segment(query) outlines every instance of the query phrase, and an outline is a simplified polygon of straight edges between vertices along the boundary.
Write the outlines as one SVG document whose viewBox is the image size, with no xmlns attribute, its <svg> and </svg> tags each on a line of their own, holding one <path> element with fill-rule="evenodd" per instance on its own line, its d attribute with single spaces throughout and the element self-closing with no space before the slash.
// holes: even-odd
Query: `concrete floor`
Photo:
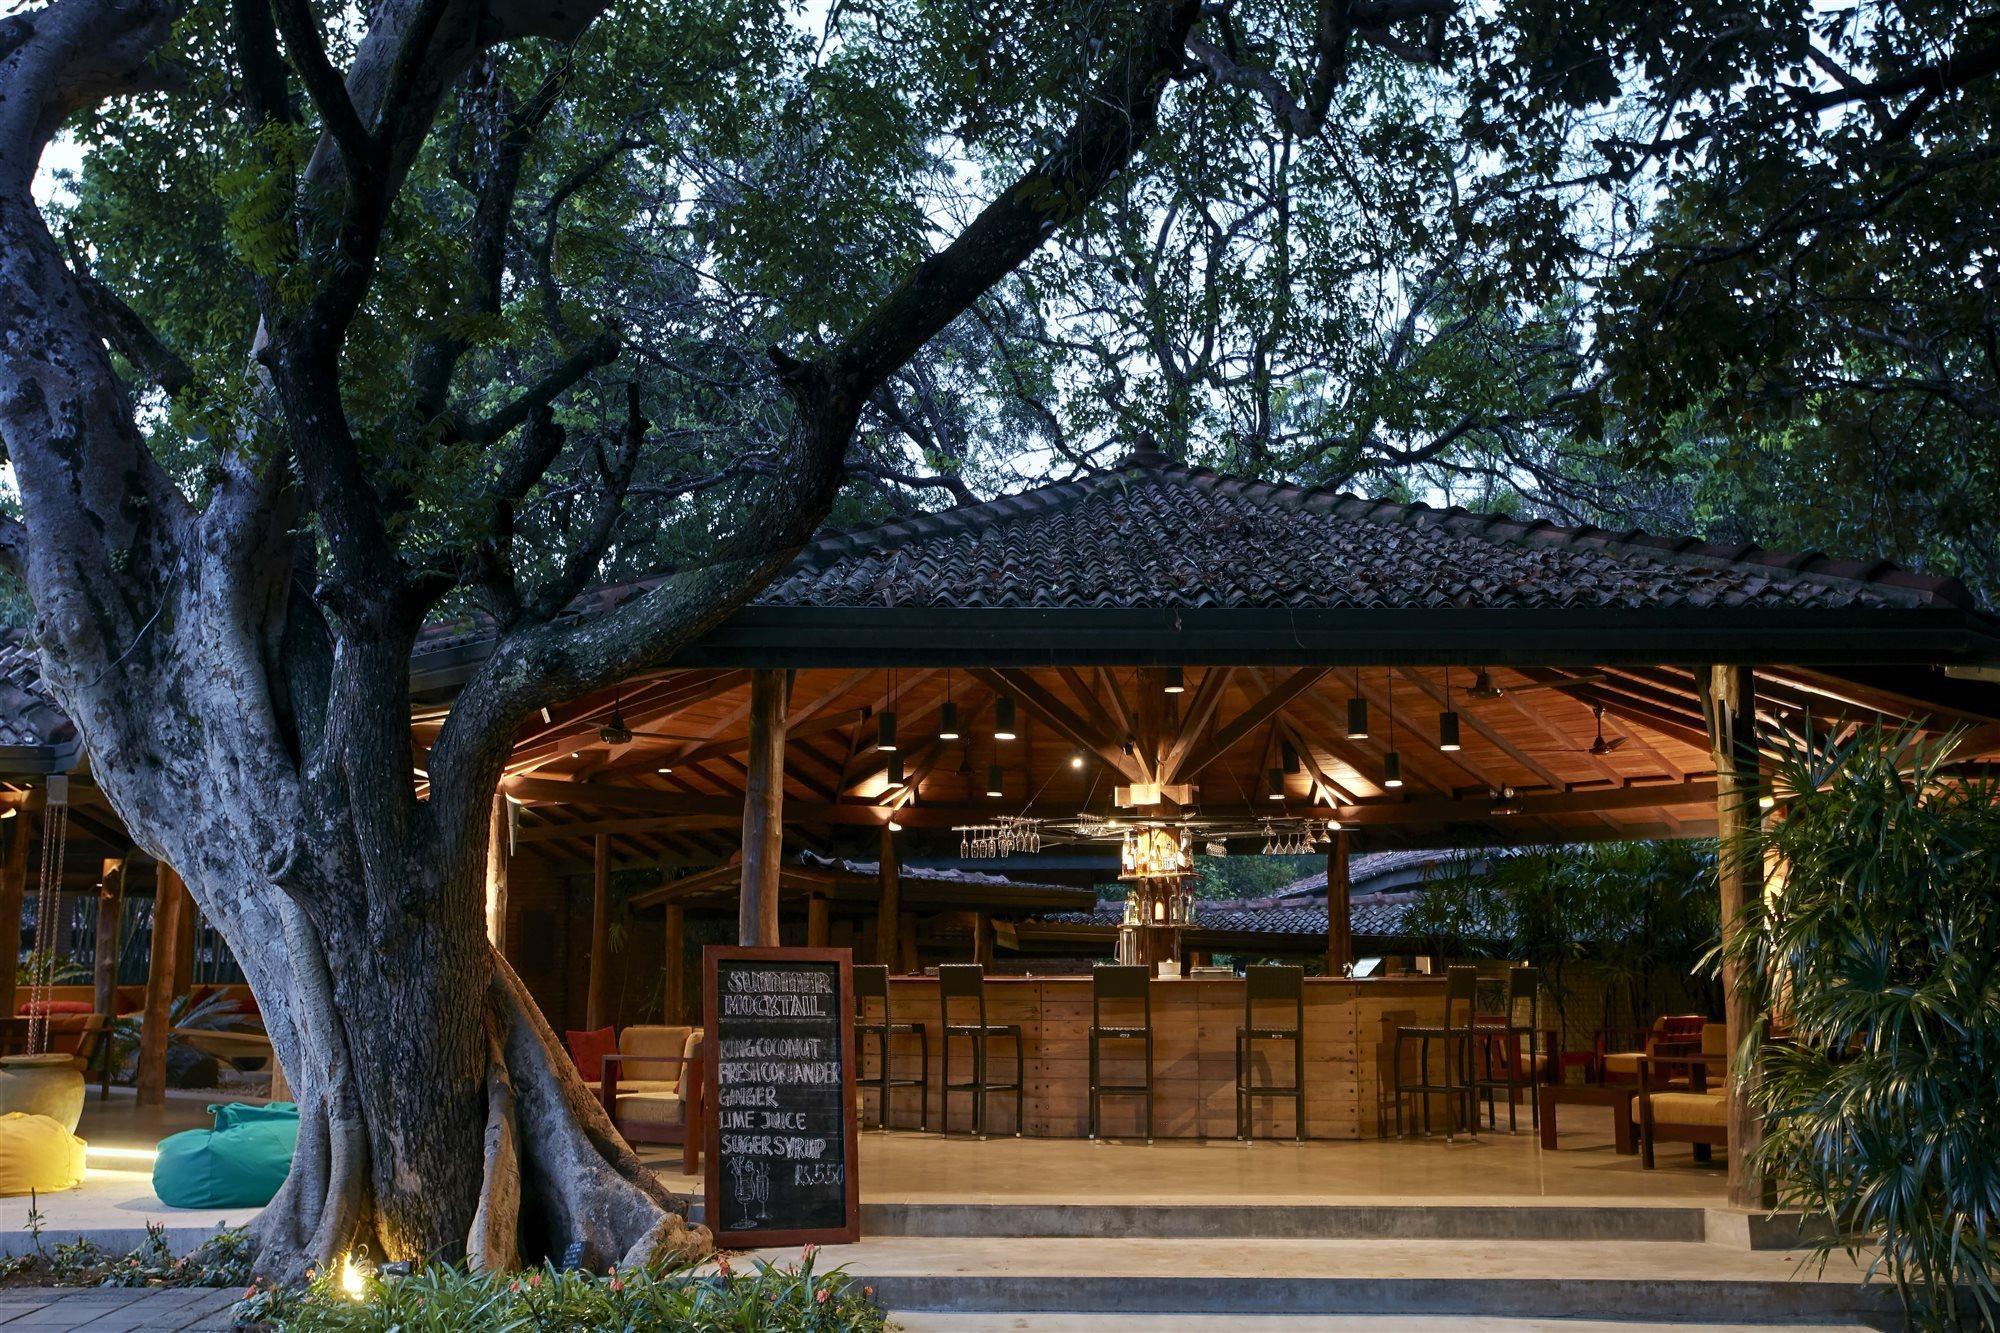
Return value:
<svg viewBox="0 0 2000 1333">
<path fill-rule="evenodd" d="M 151 1188 L 151 1164 L 157 1143 L 172 1132 L 210 1126 L 211 1094 L 169 1093 L 164 1107 L 138 1108 L 130 1090 L 114 1088 L 109 1098 L 101 1101 L 92 1087 L 77 1132 L 86 1142 L 86 1179 L 78 1188 L 57 1194 L 41 1194 L 34 1201 L 42 1216 L 45 1243 L 84 1235 L 108 1249 L 131 1249 L 143 1241 L 148 1221 L 168 1224 L 176 1251 L 191 1248 L 220 1227 L 247 1223 L 256 1210 L 182 1210 L 161 1205 Z M 27 1230 L 31 1201 L 28 1197 L 0 1198 L 0 1255 L 30 1252 L 34 1240 Z"/>
<path fill-rule="evenodd" d="M 1532 1132 L 1483 1134 L 1476 1139 L 1329 1141 L 1162 1141 L 1154 1143 L 969 1137 L 863 1130 L 858 1147 L 861 1195 L 865 1202 L 1131 1203 L 1135 1204 L 1375 1201 L 1394 1204 L 1619 1203 L 1629 1206 L 1719 1206 L 1725 1198 L 1724 1163 L 1697 1164 L 1686 1146 L 1663 1145 L 1656 1171 L 1642 1171 L 1638 1158 L 1613 1152 L 1608 1109 L 1564 1107 L 1559 1150 L 1545 1153 Z M 679 1149 L 642 1148 L 642 1155 L 670 1188 L 699 1194 L 701 1181 L 679 1174 Z"/>
<path fill-rule="evenodd" d="M 1611 1150 L 1609 1112 L 1594 1108 L 1565 1108 L 1560 1150 L 1545 1153 L 1532 1133 L 1481 1135 L 1477 1140 L 1261 1141 L 1245 1146 L 1234 1141 L 1116 1142 L 964 1137 L 863 1131 L 858 1147 L 862 1197 L 867 1203 L 993 1203 L 1272 1204 L 1372 1202 L 1401 1205 L 1614 1204 L 1624 1207 L 1714 1207 L 1721 1204 L 1725 1177 L 1720 1164 L 1696 1164 L 1686 1148 L 1664 1148 L 1659 1169 L 1651 1172 Z M 90 1234 L 102 1244 L 137 1244 L 147 1221 L 167 1222 L 192 1243 L 221 1225 L 247 1222 L 243 1210 L 174 1210 L 160 1204 L 150 1189 L 150 1153 L 166 1134 L 209 1124 L 207 1095 L 171 1094 L 165 1107 L 139 1109 L 127 1091 L 101 1102 L 92 1091 L 79 1131 L 89 1145 L 90 1176 L 79 1189 L 41 1198 L 40 1206 L 49 1234 Z M 28 1200 L 0 1198 L 0 1254 L 25 1248 Z M 679 1149 L 648 1147 L 640 1151 L 671 1189 L 699 1196 L 701 1181 L 679 1174 Z"/>
</svg>

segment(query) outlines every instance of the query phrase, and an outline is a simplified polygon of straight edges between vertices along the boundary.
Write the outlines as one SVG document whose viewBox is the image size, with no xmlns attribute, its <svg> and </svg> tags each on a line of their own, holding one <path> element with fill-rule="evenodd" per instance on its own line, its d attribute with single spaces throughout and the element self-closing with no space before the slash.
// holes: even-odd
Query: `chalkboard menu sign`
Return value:
<svg viewBox="0 0 2000 1333">
<path fill-rule="evenodd" d="M 859 1236 L 852 1028 L 851 954 L 845 949 L 704 947 L 704 1042 L 708 1067 L 706 1222 L 722 1248 L 855 1241 Z"/>
</svg>

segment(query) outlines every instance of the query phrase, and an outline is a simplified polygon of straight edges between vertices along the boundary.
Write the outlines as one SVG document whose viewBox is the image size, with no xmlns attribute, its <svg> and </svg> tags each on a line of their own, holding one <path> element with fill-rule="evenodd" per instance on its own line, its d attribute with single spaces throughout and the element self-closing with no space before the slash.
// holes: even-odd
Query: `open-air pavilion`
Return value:
<svg viewBox="0 0 2000 1333">
<path fill-rule="evenodd" d="M 1327 858 L 1328 912 L 1306 1023 L 1333 1025 L 1307 1044 L 1310 1138 L 1355 1139 L 1389 1133 L 1396 1024 L 1432 1018 L 1443 991 L 1436 977 L 1349 980 L 1348 858 L 1371 850 L 1738 835 L 1778 811 L 1759 771 L 1785 745 L 1881 721 L 1959 737 L 1953 762 L 1969 771 L 2000 756 L 2000 624 L 1952 581 L 1877 564 L 1372 500 L 1183 467 L 1142 449 L 1107 473 L 818 540 L 750 604 L 667 666 L 551 710 L 519 737 L 496 801 L 489 908 L 495 936 L 560 1027 L 637 1021 L 639 988 L 613 989 L 609 942 L 618 919 L 649 932 L 622 965 L 660 974 L 665 1022 L 693 1022 L 687 980 L 700 940 L 834 944 L 897 974 L 898 1003 L 934 1022 L 937 1001 L 924 965 L 961 959 L 1032 972 L 1036 956 L 1087 957 L 1111 950 L 1120 925 L 1086 918 L 1138 829 L 1168 830 L 1194 851 L 1310 850 Z M 66 726 L 15 671 L 7 763 L 9 810 L 38 809 L 48 773 L 69 775 L 71 892 L 95 893 L 106 861 L 132 856 Z M 1086 1092 L 1074 1025 L 1089 982 L 1043 975 L 992 1002 L 1023 1025 L 1030 1087 L 1017 1125 L 1031 1136 L 1079 1137 Z M 1239 982 L 1192 976 L 1155 983 L 1163 1055 L 1190 1068 L 1160 1085 L 1161 1137 L 1228 1137 L 1229 1077 L 1193 1037 L 1173 1056 L 1172 1025 L 1241 1011 Z M 419 754 L 487 641 L 478 620 L 433 627 L 413 663 Z M 0 918 L 19 914 L 40 819 L 16 818 L 0 872 Z M 1730 1099 L 1730 1201 L 1753 1205 L 1758 1189 L 1737 1167 L 1757 1128 L 1742 1099 Z M 1177 971 L 1248 944 L 1201 935 L 1200 909 L 1175 940 Z M 591 884 L 588 940 L 556 947 L 570 877 Z M 1724 917 L 1764 889 L 1753 863 L 1732 863 L 1719 884 Z M 577 613 L 643 592 L 643 581 L 591 593 Z M 1735 1000 L 1725 1016 L 1732 1049 L 1753 1016 Z M 175 989 L 171 957 L 155 990 L 148 1005 Z M 613 892 L 626 872 L 652 875 L 646 887 Z"/>
</svg>

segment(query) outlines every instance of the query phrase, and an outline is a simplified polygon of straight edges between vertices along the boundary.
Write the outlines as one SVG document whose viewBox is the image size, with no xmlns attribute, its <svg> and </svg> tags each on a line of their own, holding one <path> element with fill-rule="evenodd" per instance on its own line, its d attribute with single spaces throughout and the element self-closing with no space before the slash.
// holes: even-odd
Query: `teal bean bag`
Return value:
<svg viewBox="0 0 2000 1333">
<path fill-rule="evenodd" d="M 289 1172 L 299 1129 L 299 1112 L 295 1103 L 283 1102 L 266 1105 L 231 1104 L 210 1106 L 214 1128 L 177 1133 L 161 1141 L 151 1180 L 156 1195 L 167 1206 L 185 1208 L 261 1207 L 269 1203 Z"/>
</svg>

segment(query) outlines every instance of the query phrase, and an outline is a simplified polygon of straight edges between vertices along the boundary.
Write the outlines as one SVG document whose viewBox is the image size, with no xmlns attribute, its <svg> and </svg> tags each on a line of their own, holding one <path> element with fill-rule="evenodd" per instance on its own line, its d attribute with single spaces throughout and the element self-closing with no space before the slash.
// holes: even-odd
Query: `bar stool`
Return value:
<svg viewBox="0 0 2000 1333">
<path fill-rule="evenodd" d="M 1263 965 L 1246 968 L 1244 1021 L 1235 1038 L 1237 1139 L 1252 1139 L 1251 1105 L 1254 1097 L 1290 1098 L 1294 1102 L 1295 1140 L 1304 1142 L 1303 968 L 1298 966 Z M 1286 1041 L 1292 1046 L 1294 1078 L 1290 1086 L 1255 1083 L 1251 1061 L 1256 1042 Z M 1255 1011 L 1259 1001 L 1292 1003 L 1293 1021 L 1290 1027 L 1259 1025 Z"/>
<path fill-rule="evenodd" d="M 1475 1033 L 1474 1014 L 1476 1004 L 1477 968 L 1467 965 L 1446 968 L 1445 1024 L 1398 1026 L 1392 1048 L 1396 1077 L 1396 1132 L 1399 1139 L 1405 1136 L 1403 1101 L 1405 1094 L 1416 1094 L 1420 1099 L 1425 1137 L 1431 1135 L 1430 1095 L 1441 1094 L 1446 1100 L 1448 1139 L 1456 1138 L 1454 1116 L 1460 1114 L 1473 1136 L 1477 1135 L 1476 1092 L 1473 1084 L 1472 1047 Z M 1413 1081 L 1405 1072 L 1402 1053 L 1406 1038 L 1418 1041 L 1418 1062 Z M 1431 1082 L 1431 1042 L 1438 1041 L 1443 1047 L 1441 1082 Z"/>
<path fill-rule="evenodd" d="M 1022 1030 L 1019 1024 L 989 1024 L 986 1019 L 985 981 L 983 964 L 943 964 L 937 968 L 942 1036 L 941 1100 L 943 1111 L 942 1132 L 949 1132 L 949 1096 L 954 1092 L 970 1093 L 973 1105 L 973 1133 L 985 1138 L 985 1112 L 987 1093 L 1011 1091 L 1015 1094 L 1014 1136 L 1021 1136 L 1025 1075 Z M 995 1037 L 1012 1039 L 1015 1047 L 1016 1076 L 1012 1083 L 995 1083 L 988 1078 L 988 1042 Z M 952 1038 L 965 1037 L 972 1041 L 972 1079 L 968 1082 L 954 1083 L 951 1078 Z M 971 1001 L 977 1016 L 974 1024 L 952 1023 L 952 1000 Z"/>
<path fill-rule="evenodd" d="M 1509 1100 L 1509 1132 L 1517 1132 L 1517 1090 L 1524 1089 L 1530 1094 L 1531 1125 L 1539 1127 L 1539 1099 L 1536 1086 L 1542 1079 L 1538 1004 L 1541 974 L 1538 968 L 1526 965 L 1509 967 L 1506 986 L 1506 1007 L 1501 1013 L 1479 1016 L 1481 1056 L 1480 1073 L 1474 1084 L 1475 1092 L 1486 1094 L 1489 1128 L 1496 1128 L 1494 1093 L 1504 1090 Z M 1501 1045 L 1503 1073 L 1495 1074 L 1493 1049 L 1496 1042 Z M 1528 1015 L 1525 1026 L 1518 1020 L 1524 1004 Z M 1527 1057 L 1523 1061 L 1524 1037 Z"/>
<path fill-rule="evenodd" d="M 1101 1098 L 1106 1095 L 1144 1096 L 1145 1100 L 1145 1130 L 1147 1142 L 1153 1141 L 1153 1113 L 1154 1051 L 1150 1007 L 1151 968 L 1137 965 L 1099 965 L 1092 968 L 1092 1010 L 1089 1037 L 1089 1138 L 1096 1140 L 1101 1133 Z M 1145 1068 L 1143 1084 L 1106 1084 L 1101 1081 L 1100 1041 L 1143 1041 Z M 1102 1011 L 1105 1002 L 1126 1003 L 1136 1000 L 1141 1007 L 1141 1026 L 1105 1024 Z"/>
<path fill-rule="evenodd" d="M 914 1087 L 919 1089 L 919 1131 L 928 1131 L 928 1056 L 927 1031 L 921 1022 L 890 1022 L 889 968 L 881 965 L 857 965 L 852 968 L 856 1015 L 857 1052 L 860 1039 L 871 1036 L 876 1039 L 878 1072 L 875 1078 L 857 1078 L 857 1084 L 876 1088 L 878 1097 L 878 1127 L 886 1130 L 891 1088 Z M 919 1075 L 914 1078 L 893 1078 L 890 1039 L 893 1035 L 915 1035 L 919 1048 Z M 881 1001 L 881 1017 L 879 1021 L 863 1018 L 866 1001 L 873 999 Z"/>
</svg>

